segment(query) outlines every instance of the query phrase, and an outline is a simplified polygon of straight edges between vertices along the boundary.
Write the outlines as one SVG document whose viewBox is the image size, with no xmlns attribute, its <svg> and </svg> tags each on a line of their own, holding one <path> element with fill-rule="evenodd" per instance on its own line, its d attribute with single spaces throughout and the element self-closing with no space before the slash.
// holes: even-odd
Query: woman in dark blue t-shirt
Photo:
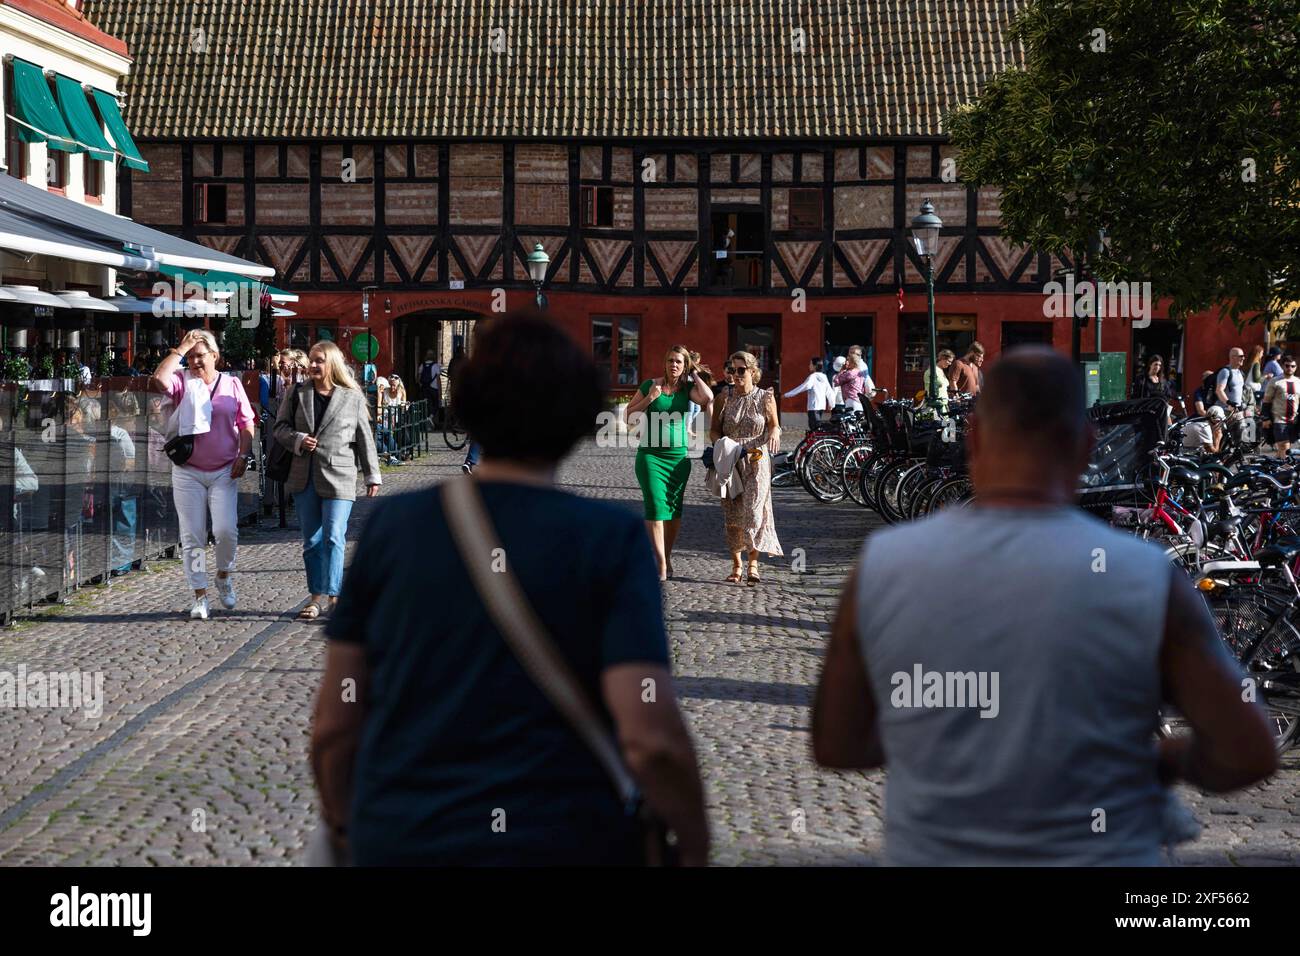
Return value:
<svg viewBox="0 0 1300 956">
<path fill-rule="evenodd" d="M 600 764 L 515 658 L 484 606 L 449 534 L 440 487 L 394 498 L 368 521 L 326 632 L 330 640 L 311 750 L 326 824 L 358 865 L 628 865 L 642 862 L 639 834 Z M 601 713 L 652 809 L 676 832 L 683 863 L 705 863 L 708 839 L 698 770 L 672 687 L 655 562 L 637 515 L 614 504 L 581 498 L 553 487 L 556 464 L 591 427 L 601 404 L 598 374 L 590 359 L 561 330 L 537 318 L 508 318 L 485 323 L 453 397 L 455 410 L 484 451 L 474 476 L 506 562 L 548 635 Z M 520 422 L 517 395 L 547 395 L 549 413 Z"/>
</svg>

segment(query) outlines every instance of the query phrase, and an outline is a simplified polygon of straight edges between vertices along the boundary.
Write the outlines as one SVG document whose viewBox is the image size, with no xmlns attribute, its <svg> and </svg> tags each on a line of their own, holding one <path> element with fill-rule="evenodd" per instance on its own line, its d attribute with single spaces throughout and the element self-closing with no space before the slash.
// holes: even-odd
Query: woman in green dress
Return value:
<svg viewBox="0 0 1300 956">
<path fill-rule="evenodd" d="M 674 346 L 667 351 L 664 377 L 644 381 L 627 408 L 628 417 L 645 412 L 635 466 L 636 475 L 643 495 L 644 516 L 656 557 L 661 581 L 673 576 L 671 556 L 680 525 L 685 489 L 691 473 L 691 460 L 688 456 L 687 424 L 691 401 L 704 408 L 713 400 L 712 391 L 696 372 L 696 356 L 683 346 Z"/>
</svg>

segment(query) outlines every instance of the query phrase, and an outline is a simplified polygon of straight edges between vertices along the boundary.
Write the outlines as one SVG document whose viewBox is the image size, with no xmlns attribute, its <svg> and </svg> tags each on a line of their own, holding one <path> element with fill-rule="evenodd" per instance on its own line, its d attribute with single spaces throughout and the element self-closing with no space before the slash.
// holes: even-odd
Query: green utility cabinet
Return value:
<svg viewBox="0 0 1300 956">
<path fill-rule="evenodd" d="M 1080 360 L 1085 382 L 1086 407 L 1091 407 L 1098 402 L 1105 403 L 1124 401 L 1127 397 L 1126 353 L 1121 352 L 1083 353 Z"/>
</svg>

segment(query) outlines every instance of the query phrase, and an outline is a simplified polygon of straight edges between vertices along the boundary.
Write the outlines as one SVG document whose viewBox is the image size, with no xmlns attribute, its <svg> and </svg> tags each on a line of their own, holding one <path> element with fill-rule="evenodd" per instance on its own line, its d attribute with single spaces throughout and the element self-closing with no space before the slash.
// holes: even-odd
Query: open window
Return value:
<svg viewBox="0 0 1300 956">
<path fill-rule="evenodd" d="M 596 227 L 612 227 L 614 223 L 614 191 L 612 187 L 602 186 L 583 186 L 581 191 L 582 225 Z"/>
<path fill-rule="evenodd" d="M 756 289 L 761 287 L 765 242 L 765 213 L 761 210 L 746 210 L 719 209 L 715 207 L 711 213 L 712 239 L 712 255 L 714 262 L 714 285 L 726 288 L 743 289 Z"/>
<path fill-rule="evenodd" d="M 195 184 L 194 189 L 193 204 L 193 222 L 198 223 L 227 223 L 227 186 L 223 184 Z"/>
</svg>

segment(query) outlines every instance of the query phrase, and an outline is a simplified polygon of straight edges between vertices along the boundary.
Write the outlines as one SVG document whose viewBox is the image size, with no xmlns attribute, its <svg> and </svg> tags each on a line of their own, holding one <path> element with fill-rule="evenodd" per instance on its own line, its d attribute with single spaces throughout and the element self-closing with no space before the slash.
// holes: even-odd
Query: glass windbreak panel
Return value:
<svg viewBox="0 0 1300 956">
<path fill-rule="evenodd" d="M 21 603 L 26 604 L 56 596 L 70 585 L 63 512 L 65 503 L 64 480 L 67 445 L 63 440 L 62 405 L 60 394 L 28 391 L 25 401 L 15 405 L 14 428 L 15 463 L 20 455 L 30 472 L 24 493 L 16 496 L 16 520 Z"/>
<path fill-rule="evenodd" d="M 618 375 L 618 385 L 632 388 L 638 384 L 639 362 L 639 319 L 621 319 L 618 326 L 619 334 L 618 359 L 619 364 Z"/>
<path fill-rule="evenodd" d="M 172 410 L 170 401 L 157 393 L 141 396 L 145 412 L 143 448 L 137 447 L 137 465 L 143 472 L 141 511 L 143 545 L 150 556 L 157 554 L 179 541 L 179 528 L 173 501 L 171 483 L 171 463 L 163 451 L 166 440 L 167 423 Z"/>
<path fill-rule="evenodd" d="M 133 564 L 145 556 L 143 515 L 148 446 L 146 405 L 147 394 L 140 391 L 133 379 L 116 378 L 105 381 L 107 414 L 109 423 L 107 456 L 109 465 L 108 499 L 109 561 L 110 571 L 120 573 L 131 570 Z"/>
<path fill-rule="evenodd" d="M 19 454 L 15 446 L 14 407 L 17 397 L 15 386 L 7 385 L 0 389 L 0 613 L 7 612 L 18 604 L 17 591 L 22 582 L 21 550 L 18 546 L 18 501 L 20 494 L 20 476 L 29 471 L 24 458 L 19 466 Z M 21 483 L 31 486 L 29 479 Z"/>
</svg>

